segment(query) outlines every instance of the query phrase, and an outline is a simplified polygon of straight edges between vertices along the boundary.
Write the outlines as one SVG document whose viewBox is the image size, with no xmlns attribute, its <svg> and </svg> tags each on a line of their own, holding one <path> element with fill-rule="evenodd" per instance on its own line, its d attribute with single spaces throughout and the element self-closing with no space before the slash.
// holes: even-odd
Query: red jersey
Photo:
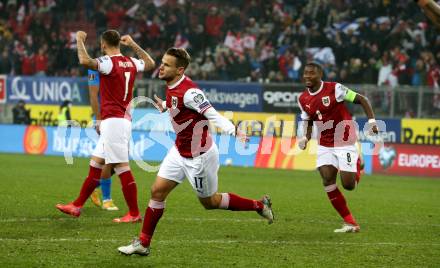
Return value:
<svg viewBox="0 0 440 268">
<path fill-rule="evenodd" d="M 345 94 L 347 94 L 348 88 L 338 83 L 332 82 L 322 82 L 318 91 L 312 93 L 307 89 L 299 96 L 299 105 L 302 111 L 301 116 L 301 120 L 314 120 L 318 130 L 319 145 L 327 147 L 334 147 L 350 145 L 354 144 L 357 140 L 355 123 L 352 119 L 352 117 L 344 103 Z"/>
<path fill-rule="evenodd" d="M 212 138 L 209 132 L 209 122 L 203 114 L 211 105 L 202 92 L 198 87 L 190 78 L 183 76 L 180 80 L 173 85 L 166 87 L 166 105 L 169 110 L 172 124 L 177 137 L 176 138 L 175 145 L 181 156 L 187 158 L 192 158 L 200 155 L 209 150 L 212 144 Z"/>
<path fill-rule="evenodd" d="M 101 119 L 103 120 L 109 118 L 124 118 L 131 119 L 128 113 L 125 115 L 127 108 L 133 97 L 133 88 L 135 77 L 137 72 L 143 71 L 144 67 L 144 63 L 143 61 L 128 57 L 118 54 L 120 55 L 108 56 L 104 56 L 96 59 L 98 63 L 98 70 L 100 73 L 100 99 Z"/>
</svg>

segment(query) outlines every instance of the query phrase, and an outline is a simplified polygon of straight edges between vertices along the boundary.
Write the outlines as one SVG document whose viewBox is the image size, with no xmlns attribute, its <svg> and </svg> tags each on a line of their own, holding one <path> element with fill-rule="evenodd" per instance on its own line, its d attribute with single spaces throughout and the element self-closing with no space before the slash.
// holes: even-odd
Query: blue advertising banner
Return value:
<svg viewBox="0 0 440 268">
<path fill-rule="evenodd" d="M 69 128 L 59 127 L 49 127 L 14 125 L 0 125 L 0 138 L 6 142 L 0 143 L 0 152 L 9 153 L 19 153 L 45 155 L 53 155 L 64 156 L 68 164 L 73 163 L 75 157 L 90 157 L 98 140 L 98 136 L 93 128 L 81 128 L 73 127 Z M 132 139 L 130 143 L 129 150 L 130 158 L 136 161 L 136 165 L 151 171 L 157 171 L 158 164 L 150 164 L 144 161 L 150 161 L 161 162 L 165 157 L 167 152 L 174 144 L 175 134 L 167 131 L 132 131 Z M 234 137 L 226 135 L 212 135 L 219 148 L 221 165 L 249 166 L 253 166 L 260 141 L 260 137 L 252 137 L 249 143 L 245 146 Z"/>
<path fill-rule="evenodd" d="M 89 94 L 87 88 L 87 81 L 86 77 L 82 78 L 58 77 L 19 76 L 8 76 L 6 85 L 7 93 L 7 102 L 12 103 L 22 100 L 30 104 L 48 104 L 59 105 L 66 100 L 71 100 L 74 105 L 89 105 Z"/>
<path fill-rule="evenodd" d="M 217 82 L 197 81 L 197 83 L 201 89 L 205 92 L 207 98 L 217 110 L 228 111 L 239 111 L 260 112 L 263 110 L 262 87 L 259 83 L 237 83 Z"/>
<path fill-rule="evenodd" d="M 378 122 L 379 129 L 384 132 L 381 132 L 381 137 L 384 143 L 400 143 L 401 141 L 401 120 L 399 119 L 392 119 L 376 118 L 377 121 L 383 121 L 385 128 L 385 130 L 380 128 L 381 127 Z M 366 136 L 365 136 L 363 131 L 362 131 L 368 120 L 368 118 L 356 118 L 356 122 L 358 123 L 360 131 L 359 134 L 359 140 L 362 141 L 367 141 Z"/>
<path fill-rule="evenodd" d="M 0 140 L 2 141 L 0 144 L 0 152 L 15 153 L 24 153 L 23 140 L 24 139 L 25 127 L 21 125 L 0 125 Z"/>
<path fill-rule="evenodd" d="M 169 112 L 160 113 L 157 109 L 153 108 L 135 108 L 132 113 L 132 130 L 157 131 L 169 131 L 174 132 L 171 122 Z"/>
</svg>

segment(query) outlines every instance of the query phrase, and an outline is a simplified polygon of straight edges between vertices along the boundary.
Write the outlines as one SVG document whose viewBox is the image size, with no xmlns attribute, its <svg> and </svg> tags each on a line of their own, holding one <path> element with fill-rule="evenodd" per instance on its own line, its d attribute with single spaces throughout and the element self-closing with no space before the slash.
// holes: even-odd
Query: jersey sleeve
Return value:
<svg viewBox="0 0 440 268">
<path fill-rule="evenodd" d="M 97 71 L 89 69 L 88 72 L 88 86 L 99 86 L 99 73 Z"/>
<path fill-rule="evenodd" d="M 339 83 L 338 82 L 335 86 L 335 97 L 337 102 L 341 102 L 345 100 L 347 96 L 348 92 L 349 94 L 350 89 L 343 85 Z"/>
<path fill-rule="evenodd" d="M 301 104 L 300 99 L 298 99 L 298 105 L 301 111 L 301 112 L 300 116 L 302 120 L 310 120 L 310 115 L 306 112 L 304 110 Z"/>
<path fill-rule="evenodd" d="M 110 71 L 111 73 L 113 67 L 113 63 L 110 57 L 106 55 L 96 59 L 96 60 L 98 64 L 98 71 L 103 74 L 106 75 L 110 74 Z"/>
<path fill-rule="evenodd" d="M 187 90 L 184 96 L 184 105 L 188 108 L 197 111 L 197 112 L 203 114 L 208 108 L 212 107 L 210 103 L 205 96 L 202 90 L 201 90 L 197 88 L 192 88 L 188 90 Z"/>
<path fill-rule="evenodd" d="M 230 135 L 236 135 L 236 131 L 235 126 L 233 123 L 223 116 L 218 113 L 215 109 L 214 107 L 209 107 L 211 108 L 208 108 L 204 114 L 204 115 L 209 121 L 213 122 L 215 126 L 219 128 L 224 132 Z"/>
<path fill-rule="evenodd" d="M 137 59 L 132 57 L 130 57 L 131 59 L 134 63 L 136 67 L 138 73 L 139 72 L 143 72 L 145 69 L 145 62 L 142 60 Z"/>
</svg>

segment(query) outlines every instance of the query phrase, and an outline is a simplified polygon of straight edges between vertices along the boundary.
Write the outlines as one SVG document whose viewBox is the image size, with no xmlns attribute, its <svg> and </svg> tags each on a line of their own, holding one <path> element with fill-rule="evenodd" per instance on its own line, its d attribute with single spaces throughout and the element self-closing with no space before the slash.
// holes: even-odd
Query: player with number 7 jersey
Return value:
<svg viewBox="0 0 440 268">
<path fill-rule="evenodd" d="M 142 72 L 144 69 L 144 62 L 135 58 L 123 56 L 122 54 L 110 55 L 112 56 L 107 55 L 97 58 L 98 66 L 98 70 L 100 73 L 100 80 L 101 108 L 102 106 L 101 115 L 101 121 L 110 118 L 122 118 L 131 119 L 129 114 L 127 112 L 127 108 L 133 97 L 133 88 L 137 72 Z"/>
<path fill-rule="evenodd" d="M 113 169 L 120 178 L 125 200 L 129 209 L 128 213 L 122 217 L 112 220 L 116 222 L 141 222 L 137 201 L 137 187 L 129 165 L 129 144 L 131 137 L 131 119 L 127 112 L 133 96 L 133 89 L 136 73 L 151 70 L 154 66 L 154 60 L 141 48 L 127 35 L 121 37 L 116 30 L 107 30 L 101 36 L 101 51 L 106 55 L 95 59 L 89 57 L 84 45 L 87 34 L 81 31 L 76 33 L 78 56 L 81 65 L 99 72 L 100 86 L 101 114 L 97 113 L 98 128 L 99 140 L 92 154 L 89 169 L 89 173 L 83 184 L 77 199 L 67 205 L 61 204 L 55 206 L 62 212 L 77 217 L 81 215 L 81 208 L 99 183 L 104 165 Z M 140 59 L 123 56 L 120 51 L 120 44 L 128 46 L 136 52 Z"/>
</svg>

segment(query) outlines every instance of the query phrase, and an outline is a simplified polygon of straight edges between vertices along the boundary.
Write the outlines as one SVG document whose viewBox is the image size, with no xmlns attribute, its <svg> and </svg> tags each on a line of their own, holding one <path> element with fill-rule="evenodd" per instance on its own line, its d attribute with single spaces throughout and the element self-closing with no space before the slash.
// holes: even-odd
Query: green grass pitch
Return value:
<svg viewBox="0 0 440 268">
<path fill-rule="evenodd" d="M 341 221 L 327 199 L 317 172 L 308 172 L 232 167 L 221 167 L 219 177 L 219 191 L 230 191 L 246 197 L 258 198 L 267 193 L 271 195 L 276 219 L 275 224 L 269 225 L 254 212 L 205 211 L 198 202 L 195 195 L 187 182 L 176 188 L 167 201 L 167 208 L 153 238 L 151 255 L 147 257 L 119 255 L 116 247 L 128 244 L 141 228 L 141 224 L 115 224 L 110 220 L 126 212 L 118 178 L 114 177 L 112 191 L 115 203 L 123 210 L 118 212 L 106 212 L 87 202 L 80 218 L 76 219 L 60 213 L 54 206 L 59 202 L 68 202 L 75 198 L 87 173 L 88 159 L 75 159 L 74 165 L 66 165 L 62 157 L 58 157 L 0 154 L 0 267 L 220 267 L 440 267 L 440 180 L 405 177 L 379 176 L 363 176 L 359 188 L 352 192 L 343 191 L 352 211 L 361 226 L 361 232 L 356 234 L 334 234 L 333 229 L 340 227 Z M 149 188 L 156 174 L 144 172 L 132 162 L 132 166 L 138 187 L 139 204 L 143 214 L 149 198 Z"/>
</svg>

